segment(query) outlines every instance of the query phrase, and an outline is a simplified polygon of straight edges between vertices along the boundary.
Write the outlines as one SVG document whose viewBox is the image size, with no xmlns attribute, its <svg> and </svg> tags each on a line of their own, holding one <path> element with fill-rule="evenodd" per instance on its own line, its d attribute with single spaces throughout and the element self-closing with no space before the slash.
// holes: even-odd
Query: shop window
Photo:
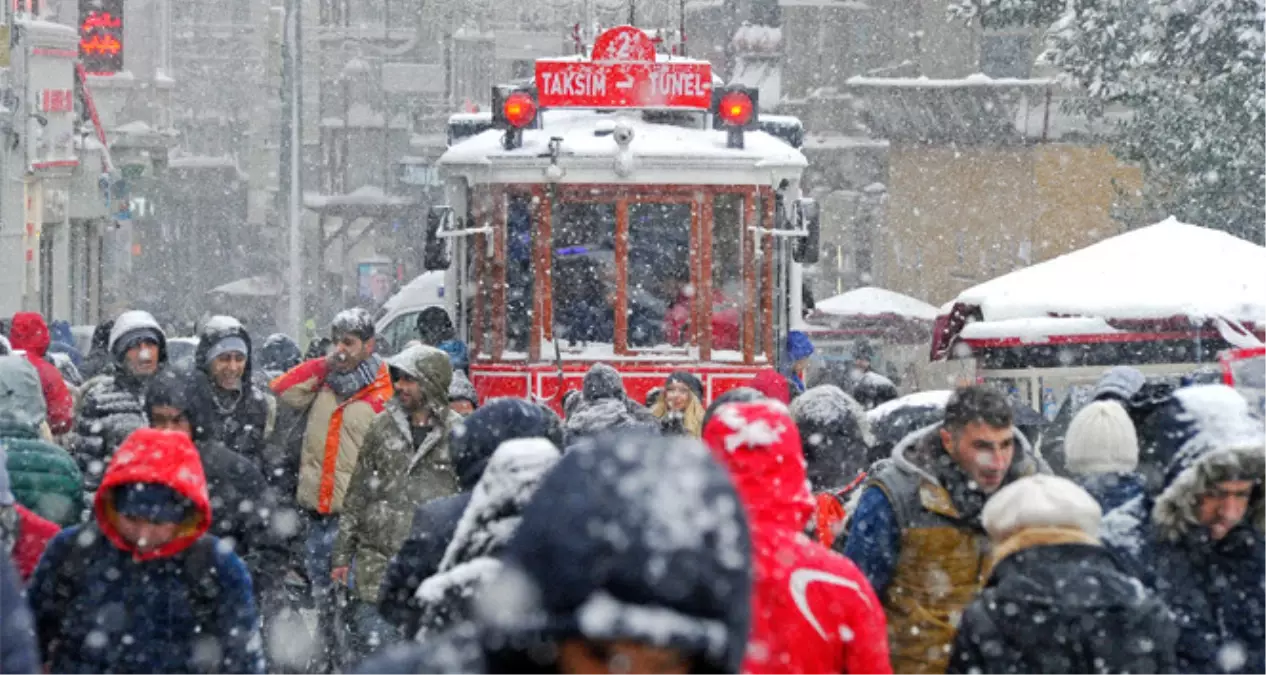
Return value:
<svg viewBox="0 0 1266 675">
<path fill-rule="evenodd" d="M 556 206 L 552 223 L 552 279 L 555 328 L 560 338 L 572 345 L 585 342 L 613 343 L 614 339 L 614 312 L 617 278 L 614 252 L 616 212 L 615 204 L 606 203 L 561 203 Z"/>
<path fill-rule="evenodd" d="M 682 344 L 689 340 L 689 323 L 694 293 L 691 283 L 691 261 L 690 252 L 692 212 L 690 203 L 633 203 L 628 206 L 628 238 L 627 305 L 628 317 L 627 344 L 632 347 L 649 347 L 667 343 L 666 333 L 670 334 L 673 343 Z"/>
</svg>

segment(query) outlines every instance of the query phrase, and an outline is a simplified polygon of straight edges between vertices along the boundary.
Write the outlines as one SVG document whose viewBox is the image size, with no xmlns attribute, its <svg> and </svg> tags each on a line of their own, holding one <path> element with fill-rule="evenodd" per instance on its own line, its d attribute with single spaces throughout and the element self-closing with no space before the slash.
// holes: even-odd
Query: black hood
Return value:
<svg viewBox="0 0 1266 675">
<path fill-rule="evenodd" d="M 545 438 L 558 447 L 563 447 L 563 434 L 561 421 L 552 410 L 520 399 L 503 398 L 492 400 L 474 412 L 452 431 L 450 448 L 461 491 L 472 491 L 480 479 L 489 460 L 504 441 L 520 438 Z"/>
<path fill-rule="evenodd" d="M 243 375 L 243 388 L 249 387 L 253 381 L 252 357 L 254 352 L 250 336 L 242 324 L 236 318 L 221 315 L 209 318 L 204 325 L 198 336 L 199 340 L 194 357 L 194 367 L 204 373 L 209 373 L 209 365 L 206 356 L 214 345 L 227 338 L 239 338 L 245 342 L 247 349 L 245 369 Z"/>
<path fill-rule="evenodd" d="M 584 377 L 582 391 L 585 402 L 591 403 L 606 399 L 616 399 L 623 400 L 628 397 L 620 374 L 612 367 L 603 363 L 598 363 L 591 367 Z"/>
</svg>

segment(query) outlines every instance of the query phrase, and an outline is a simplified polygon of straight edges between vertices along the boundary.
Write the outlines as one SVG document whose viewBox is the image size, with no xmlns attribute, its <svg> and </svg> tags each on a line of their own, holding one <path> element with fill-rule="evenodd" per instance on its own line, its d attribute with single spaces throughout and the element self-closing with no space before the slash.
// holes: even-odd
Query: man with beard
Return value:
<svg viewBox="0 0 1266 675">
<path fill-rule="evenodd" d="M 350 586 L 354 596 L 346 613 L 353 652 L 362 659 L 377 647 L 399 640 L 396 628 L 379 614 L 377 603 L 381 583 L 390 560 L 407 538 L 413 511 L 424 502 L 456 493 L 458 486 L 449 449 L 450 432 L 461 424 L 461 417 L 448 408 L 448 390 L 453 374 L 448 354 L 434 347 L 416 344 L 388 360 L 395 397 L 386 403 L 386 410 L 375 418 L 365 438 L 357 466 L 351 480 L 333 556 L 334 578 Z"/>
</svg>

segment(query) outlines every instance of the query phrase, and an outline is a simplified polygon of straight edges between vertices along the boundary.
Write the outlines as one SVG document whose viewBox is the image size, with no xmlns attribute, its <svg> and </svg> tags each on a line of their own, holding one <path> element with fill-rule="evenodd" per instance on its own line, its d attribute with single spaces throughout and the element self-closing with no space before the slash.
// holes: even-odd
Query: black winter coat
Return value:
<svg viewBox="0 0 1266 675">
<path fill-rule="evenodd" d="M 1178 632 L 1164 604 L 1127 573 L 1106 548 L 1089 544 L 1065 543 L 1027 548 L 1000 560 L 981 594 L 964 610 L 948 668 L 949 673 L 1168 673 L 1176 670 L 1174 647 Z"/>
<path fill-rule="evenodd" d="M 238 338 L 244 341 L 248 351 L 253 351 L 250 335 L 240 323 L 229 317 L 213 317 L 201 331 L 194 359 L 196 366 L 190 391 L 191 403 L 199 414 L 200 434 L 220 441 L 229 449 L 251 460 L 261 472 L 268 476 L 273 468 L 266 460 L 270 452 L 267 447 L 276 418 L 276 404 L 270 392 L 256 383 L 253 376 L 251 354 L 247 355 L 240 392 L 228 392 L 218 389 L 211 380 L 206 356 L 214 345 L 227 338 Z"/>
<path fill-rule="evenodd" d="M 214 518 L 209 532 L 224 541 L 231 541 L 235 551 L 246 565 L 252 578 L 256 597 L 261 599 L 279 591 L 288 565 L 296 531 L 297 514 L 279 506 L 276 492 L 269 487 L 263 476 L 249 460 L 215 440 L 204 440 L 197 443 L 207 483 Z"/>
</svg>

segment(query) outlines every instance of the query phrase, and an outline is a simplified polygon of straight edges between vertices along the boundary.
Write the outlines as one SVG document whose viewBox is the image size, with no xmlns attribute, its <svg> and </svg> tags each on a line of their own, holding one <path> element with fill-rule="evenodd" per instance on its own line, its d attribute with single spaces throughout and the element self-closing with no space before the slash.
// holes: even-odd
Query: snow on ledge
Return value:
<svg viewBox="0 0 1266 675">
<path fill-rule="evenodd" d="M 846 79 L 846 85 L 853 86 L 922 88 L 999 87 L 1044 87 L 1057 84 L 1057 80 L 1050 78 L 1033 79 L 1015 78 L 992 78 L 979 72 L 962 78 L 944 79 L 931 79 L 924 76 L 912 78 L 884 78 L 860 76 L 854 76 Z"/>
<path fill-rule="evenodd" d="M 967 340 L 1017 339 L 1030 343 L 1043 343 L 1053 336 L 1086 335 L 1106 335 L 1124 332 L 1109 325 L 1106 320 L 1096 317 L 1042 317 L 1013 319 L 994 321 L 980 321 L 967 324 L 960 333 L 960 339 Z"/>
</svg>

